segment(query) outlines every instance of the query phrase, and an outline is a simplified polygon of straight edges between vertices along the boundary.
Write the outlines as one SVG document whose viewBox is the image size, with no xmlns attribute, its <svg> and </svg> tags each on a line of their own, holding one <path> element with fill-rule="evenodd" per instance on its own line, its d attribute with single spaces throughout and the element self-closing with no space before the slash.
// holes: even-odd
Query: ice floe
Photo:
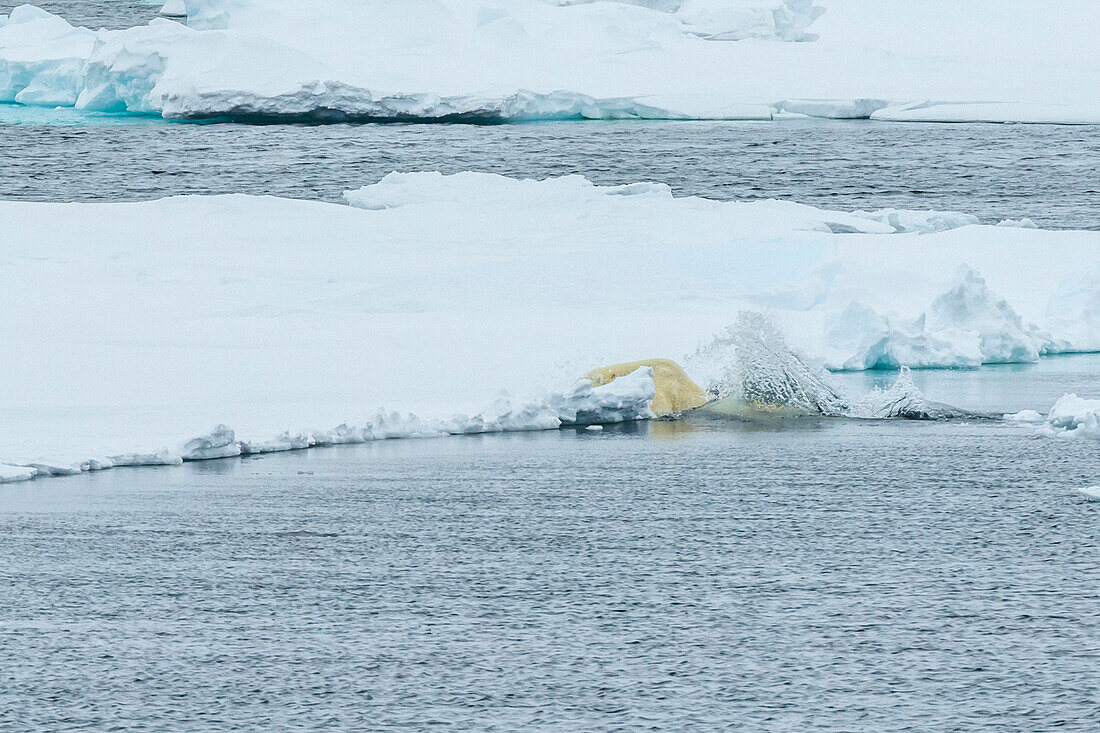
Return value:
<svg viewBox="0 0 1100 733">
<path fill-rule="evenodd" d="M 1100 86 L 1100 65 L 1093 40 L 1100 32 L 1093 0 L 1062 0 L 1054 13 L 1029 0 L 970 0 L 965 3 L 898 1 L 886 13 L 878 0 L 627 0 L 608 2 L 570 0 L 405 0 L 398 2 L 279 0 L 187 0 L 165 4 L 163 13 L 186 18 L 186 24 L 160 17 L 146 26 L 111 31 L 74 28 L 61 18 L 30 6 L 16 7 L 0 26 L 0 101 L 163 115 L 170 118 L 335 121 L 375 119 L 513 121 L 542 119 L 699 118 L 771 119 L 795 116 L 920 121 L 1100 123 L 1100 105 L 1089 91 Z"/>
<path fill-rule="evenodd" d="M 159 465 L 377 439 L 539 429 L 647 418 L 652 414 L 653 378 L 642 371 L 598 388 L 575 379 L 599 366 L 661 355 L 684 364 L 688 377 L 720 397 L 733 395 L 819 414 L 853 417 L 940 416 L 946 414 L 903 381 L 882 397 L 842 394 L 824 369 L 968 367 L 1097 347 L 1100 284 L 1080 264 L 1095 261 L 1100 233 L 964 225 L 917 236 L 884 221 L 780 201 L 735 202 L 676 196 L 665 184 L 598 186 L 578 176 L 527 181 L 474 172 L 448 176 L 430 173 L 397 173 L 346 194 L 349 205 L 249 196 L 181 197 L 116 205 L 0 202 L 0 338 L 10 346 L 0 367 L 0 462 L 54 475 L 122 465 Z"/>
</svg>

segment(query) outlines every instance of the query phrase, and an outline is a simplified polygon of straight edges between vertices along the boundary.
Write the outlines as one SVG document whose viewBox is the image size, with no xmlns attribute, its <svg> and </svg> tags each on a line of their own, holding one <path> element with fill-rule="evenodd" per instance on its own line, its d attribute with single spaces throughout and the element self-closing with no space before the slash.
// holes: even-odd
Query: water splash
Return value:
<svg viewBox="0 0 1100 733">
<path fill-rule="evenodd" d="M 765 314 L 743 311 L 733 324 L 696 352 L 689 360 L 694 372 L 703 378 L 707 389 L 719 402 L 742 402 L 756 409 L 790 413 L 866 419 L 911 419 L 930 420 L 985 416 L 945 404 L 929 401 L 915 384 L 909 368 L 903 367 L 894 383 L 889 387 L 853 397 L 834 383 L 828 371 L 788 345 L 783 336 Z"/>
</svg>

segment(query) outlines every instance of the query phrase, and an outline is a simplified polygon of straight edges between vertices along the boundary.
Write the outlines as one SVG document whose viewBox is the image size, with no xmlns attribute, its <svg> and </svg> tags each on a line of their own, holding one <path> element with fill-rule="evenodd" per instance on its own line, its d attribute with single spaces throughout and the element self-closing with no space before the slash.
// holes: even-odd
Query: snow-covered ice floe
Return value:
<svg viewBox="0 0 1100 733">
<path fill-rule="evenodd" d="M 0 20 L 0 101 L 189 118 L 332 121 L 360 120 L 509 121 L 560 119 L 779 119 L 792 117 L 871 118 L 880 120 L 1100 123 L 1100 56 L 1094 39 L 1100 35 L 1100 17 L 1093 0 L 1060 0 L 1053 5 L 1032 0 L 728 0 L 385 0 L 185 0 L 165 4 L 163 12 L 186 17 L 185 24 L 162 17 L 145 26 L 113 31 L 78 28 L 43 10 L 22 5 Z"/>
<path fill-rule="evenodd" d="M 577 378 L 598 366 L 661 357 L 676 360 L 710 394 L 842 417 L 952 417 L 960 413 L 926 400 L 903 373 L 892 390 L 865 396 L 839 393 L 823 368 L 971 367 L 1097 347 L 1100 341 L 1100 273 L 1087 270 L 1100 250 L 1100 233 L 974 225 L 966 216 L 901 212 L 871 217 L 778 201 L 730 202 L 675 196 L 665 184 L 597 186 L 578 176 L 522 181 L 489 174 L 396 173 L 345 195 L 349 205 L 236 195 L 106 204 L 0 202 L 0 334 L 6 347 L 0 363 L 0 456 L 5 481 L 35 473 L 61 475 L 122 465 L 158 465 L 378 439 L 541 429 L 649 418 L 655 383 L 647 369 L 598 387 Z"/>
<path fill-rule="evenodd" d="M 1100 486 L 1091 486 L 1093 487 L 1082 488 L 1078 490 L 1088 502 L 1100 502 Z"/>
</svg>

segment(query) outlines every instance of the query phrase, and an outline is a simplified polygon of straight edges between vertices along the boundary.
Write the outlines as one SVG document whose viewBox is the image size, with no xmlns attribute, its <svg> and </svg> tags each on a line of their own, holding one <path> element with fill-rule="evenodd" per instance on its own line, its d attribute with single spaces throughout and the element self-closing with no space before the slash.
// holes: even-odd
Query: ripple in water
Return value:
<svg viewBox="0 0 1100 733">
<path fill-rule="evenodd" d="M 950 424 L 862 424 L 822 419 L 762 432 L 686 422 L 531 435 L 385 443 L 158 471 L 120 471 L 6 490 L 0 513 L 0 564 L 4 577 L 0 730 L 227 728 L 335 729 L 660 730 L 1092 730 L 1100 710 L 1100 568 L 1095 559 L 1100 513 L 1065 486 L 1086 486 L 1100 467 L 1093 446 L 1035 440 L 1018 430 Z"/>
<path fill-rule="evenodd" d="M 1047 228 L 1098 228 L 1095 170 L 1100 169 L 1100 126 L 955 125 L 809 121 L 753 122 L 571 122 L 496 126 L 383 124 L 307 126 L 303 125 L 169 124 L 145 117 L 146 124 L 118 124 L 120 119 L 75 119 L 71 112 L 59 111 L 59 124 L 21 125 L 0 135 L 0 198 L 54 201 L 139 200 L 179 194 L 252 193 L 340 202 L 343 191 L 376 181 L 391 171 L 439 170 L 448 173 L 471 170 L 534 178 L 578 173 L 604 186 L 653 180 L 670 184 L 676 194 L 743 200 L 779 198 L 837 210 L 896 208 L 954 210 L 974 214 L 985 223 L 1028 217 Z M 1 116 L 29 115 L 43 123 L 42 111 L 7 108 Z"/>
</svg>

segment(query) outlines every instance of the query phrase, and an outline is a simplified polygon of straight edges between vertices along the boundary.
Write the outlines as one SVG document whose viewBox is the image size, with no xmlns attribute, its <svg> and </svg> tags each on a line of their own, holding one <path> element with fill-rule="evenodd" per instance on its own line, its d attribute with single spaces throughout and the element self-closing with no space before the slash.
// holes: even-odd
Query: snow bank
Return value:
<svg viewBox="0 0 1100 733">
<path fill-rule="evenodd" d="M 1066 394 L 1055 403 L 1046 415 L 1030 410 L 1005 416 L 1006 420 L 1020 424 L 1035 426 L 1038 432 L 1049 437 L 1066 438 L 1085 438 L 1100 440 L 1100 400 L 1079 398 L 1076 394 Z"/>
<path fill-rule="evenodd" d="M 406 173 L 347 193 L 348 205 L 248 196 L 180 197 L 140 203 L 67 205 L 0 201 L 0 337 L 7 346 L 0 368 L 0 463 L 50 474 L 275 451 L 371 439 L 547 428 L 648 417 L 655 392 L 652 376 L 642 371 L 599 388 L 574 380 L 598 366 L 657 355 L 679 361 L 695 382 L 719 394 L 725 389 L 851 417 L 860 399 L 831 392 L 820 364 L 841 368 L 968 366 L 1088 347 L 1095 336 L 1096 287 L 1079 265 L 1097 259 L 1100 234 L 969 225 L 919 236 L 867 218 L 780 201 L 731 202 L 675 197 L 667 186 L 647 183 L 602 187 L 576 176 L 535 181 L 480 174 Z M 772 327 L 741 325 L 740 313 L 764 313 L 778 337 L 747 338 Z"/>
<path fill-rule="evenodd" d="M 631 0 L 610 3 L 581 0 L 409 0 L 393 2 L 278 0 L 186 0 L 187 26 L 164 19 L 123 31 L 80 30 L 41 10 L 20 6 L 0 28 L 0 100 L 154 114 L 172 118 L 224 117 L 240 120 L 452 120 L 776 118 L 799 116 L 927 121 L 1099 122 L 1100 106 L 1089 91 L 1100 86 L 1100 59 L 1093 40 L 1100 32 L 1100 21 L 1092 0 L 1061 0 L 1055 13 L 1029 0 L 898 0 L 885 9 L 879 0 Z"/>
</svg>

